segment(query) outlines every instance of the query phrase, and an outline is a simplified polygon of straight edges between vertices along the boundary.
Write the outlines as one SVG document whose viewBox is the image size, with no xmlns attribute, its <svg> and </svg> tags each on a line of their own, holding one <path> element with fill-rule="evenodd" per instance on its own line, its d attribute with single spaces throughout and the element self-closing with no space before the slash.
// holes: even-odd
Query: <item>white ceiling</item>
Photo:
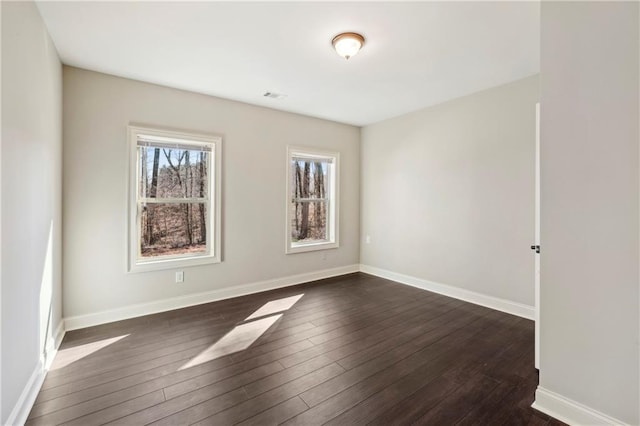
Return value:
<svg viewBox="0 0 640 426">
<path fill-rule="evenodd" d="M 539 2 L 462 2 L 320 3 L 172 2 L 40 2 L 38 6 L 64 64 L 134 79 L 356 125 L 365 125 L 534 74 L 539 71 Z M 366 44 L 358 55 L 347 61 L 334 52 L 330 43 L 333 36 L 343 31 L 357 31 L 365 36 Z M 283 99 L 263 98 L 265 91 L 281 92 L 289 95 Z"/>
</svg>

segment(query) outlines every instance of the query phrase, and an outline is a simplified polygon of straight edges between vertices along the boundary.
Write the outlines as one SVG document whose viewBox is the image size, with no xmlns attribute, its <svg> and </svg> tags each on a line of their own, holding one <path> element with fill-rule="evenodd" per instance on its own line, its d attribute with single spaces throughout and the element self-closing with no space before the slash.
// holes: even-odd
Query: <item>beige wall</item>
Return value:
<svg viewBox="0 0 640 426">
<path fill-rule="evenodd" d="M 31 2 L 2 2 L 2 156 L 1 225 L 2 229 L 1 284 L 2 301 L 1 318 L 2 351 L 1 356 L 2 390 L 0 423 L 5 424 L 32 374 L 42 371 L 40 363 L 47 346 L 51 347 L 53 335 L 61 320 L 61 228 L 62 70 L 55 48 L 48 35 L 35 4 Z"/>
<path fill-rule="evenodd" d="M 538 100 L 538 77 L 534 76 L 513 83 L 488 90 L 366 127 L 362 131 L 362 218 L 361 263 L 371 266 L 531 306 L 534 302 L 534 259 L 530 248 L 534 234 L 535 105 Z M 365 243 L 369 234 L 370 244 Z"/>
<path fill-rule="evenodd" d="M 64 316 L 71 317 L 261 281 L 359 263 L 359 128 L 87 71 L 64 67 Z M 131 122 L 221 134 L 223 139 L 223 262 L 219 264 L 185 268 L 185 283 L 174 283 L 175 270 L 141 273 L 125 273 L 126 250 L 127 156 L 127 125 Z M 340 248 L 332 250 L 285 255 L 285 209 L 286 145 L 311 146 L 341 152 Z"/>
<path fill-rule="evenodd" d="M 639 154 L 639 11 L 637 2 L 542 2 L 541 89 L 541 246 L 541 334 L 540 385 L 544 388 L 629 424 L 640 424 L 639 358 L 639 216 L 640 169 Z"/>
</svg>

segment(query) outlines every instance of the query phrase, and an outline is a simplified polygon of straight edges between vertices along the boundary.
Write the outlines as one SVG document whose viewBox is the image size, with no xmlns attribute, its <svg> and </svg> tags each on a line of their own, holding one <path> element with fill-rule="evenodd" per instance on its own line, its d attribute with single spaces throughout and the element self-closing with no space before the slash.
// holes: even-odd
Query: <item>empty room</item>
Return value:
<svg viewBox="0 0 640 426">
<path fill-rule="evenodd" d="M 5 425 L 560 425 L 640 425 L 640 2 L 471 1 L 359 2 L 0 1 L 1 42 L 0 253 L 0 424 Z"/>
</svg>

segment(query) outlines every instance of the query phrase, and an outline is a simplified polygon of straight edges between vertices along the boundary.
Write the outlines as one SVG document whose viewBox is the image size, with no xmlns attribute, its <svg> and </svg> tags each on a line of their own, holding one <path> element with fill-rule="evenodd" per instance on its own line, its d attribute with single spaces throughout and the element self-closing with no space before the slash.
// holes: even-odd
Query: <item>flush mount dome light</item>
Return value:
<svg viewBox="0 0 640 426">
<path fill-rule="evenodd" d="M 364 44 L 365 40 L 363 36 L 357 33 L 351 32 L 347 32 L 339 34 L 332 39 L 332 44 L 337 53 L 341 56 L 348 60 L 351 57 L 357 54 Z"/>
</svg>

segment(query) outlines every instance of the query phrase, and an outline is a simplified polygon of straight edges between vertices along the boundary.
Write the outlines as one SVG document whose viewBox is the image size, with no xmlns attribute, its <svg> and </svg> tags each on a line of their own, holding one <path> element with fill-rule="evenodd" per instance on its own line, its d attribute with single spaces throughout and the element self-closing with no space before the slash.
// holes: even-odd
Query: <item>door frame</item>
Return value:
<svg viewBox="0 0 640 426">
<path fill-rule="evenodd" d="M 535 217 L 534 244 L 540 247 L 540 103 L 538 102 L 535 109 L 536 111 L 535 162 Z M 535 304 L 534 308 L 535 332 L 535 358 L 534 362 L 535 368 L 540 369 L 540 254 L 534 251 L 535 260 L 534 279 Z"/>
</svg>

